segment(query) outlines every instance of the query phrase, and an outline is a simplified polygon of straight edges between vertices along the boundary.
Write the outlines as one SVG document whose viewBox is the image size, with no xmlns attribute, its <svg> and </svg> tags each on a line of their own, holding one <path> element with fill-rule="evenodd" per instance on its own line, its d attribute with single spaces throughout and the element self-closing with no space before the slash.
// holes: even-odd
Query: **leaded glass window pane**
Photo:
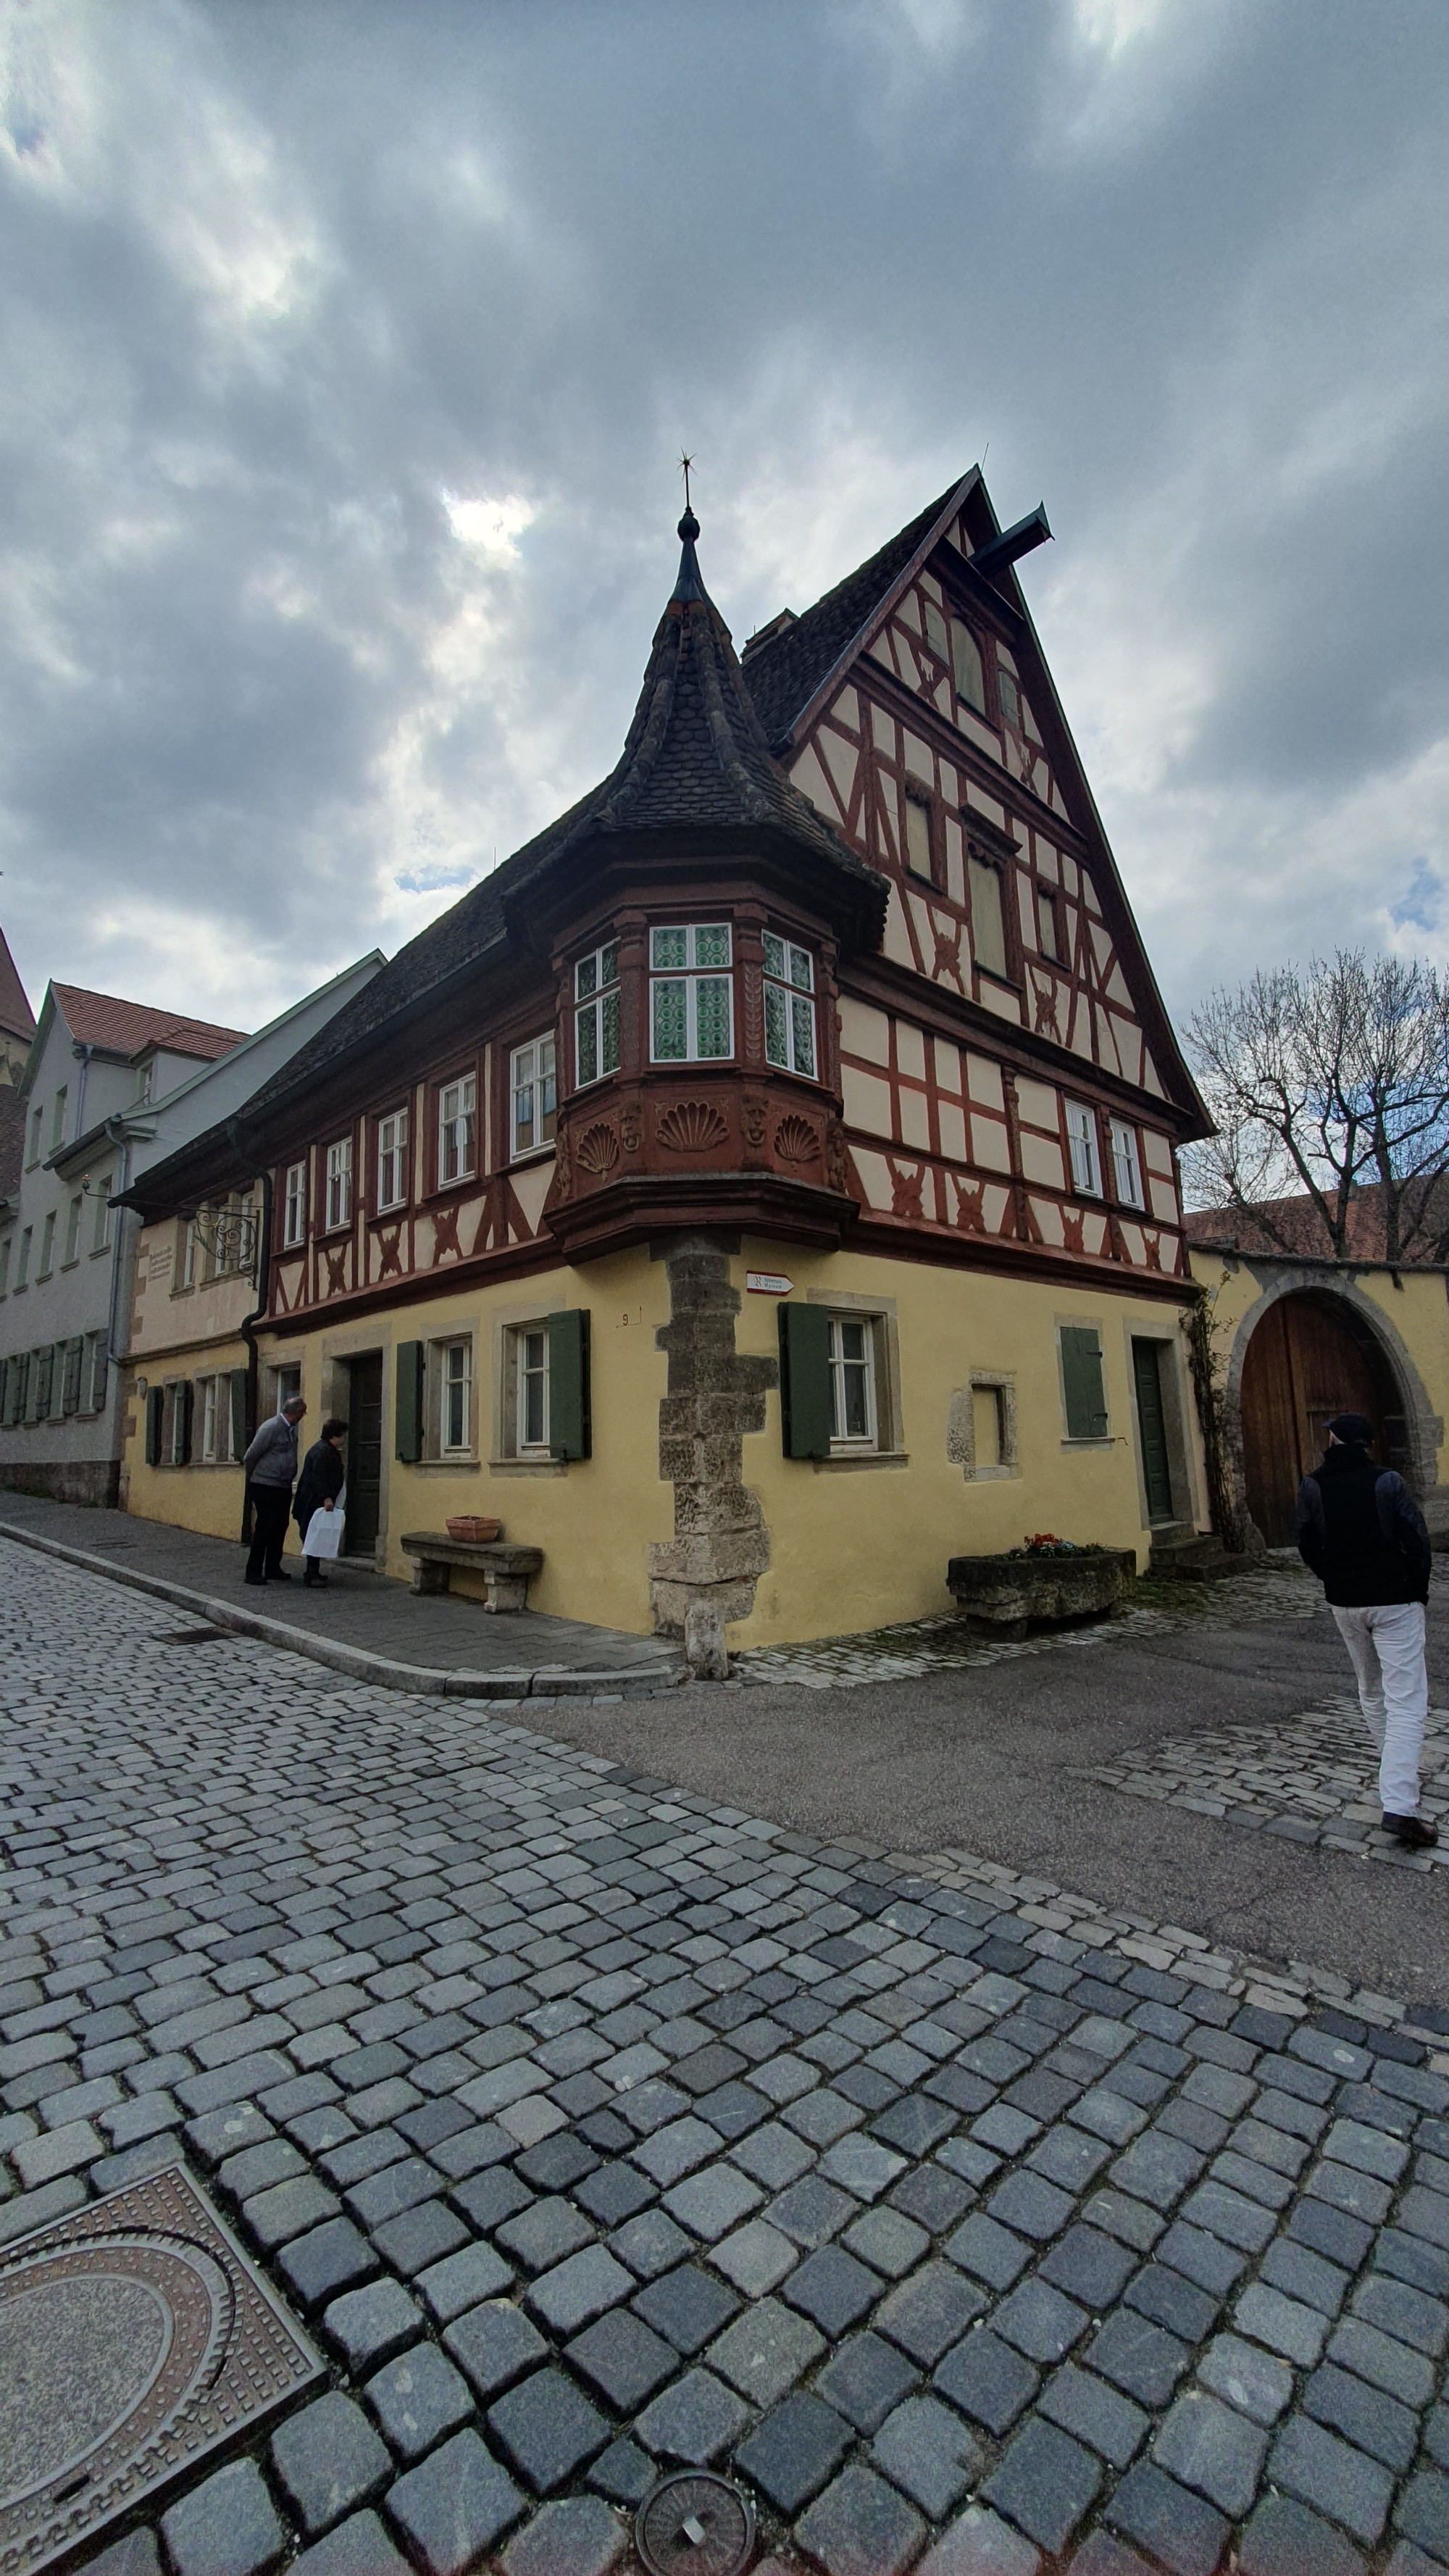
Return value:
<svg viewBox="0 0 1449 2576">
<path fill-rule="evenodd" d="M 790 979 L 796 987 L 807 992 L 813 990 L 813 962 L 808 952 L 793 945 L 790 949 Z"/>
<path fill-rule="evenodd" d="M 688 965 L 688 931 L 682 928 L 655 928 L 651 934 L 651 963 L 657 969 L 682 969 Z"/>
<path fill-rule="evenodd" d="M 581 1086 L 597 1079 L 600 1070 L 598 1059 L 598 1028 L 596 1011 L 592 1006 L 577 1013 L 577 1076 Z"/>
<path fill-rule="evenodd" d="M 700 1059 L 726 1058 L 731 1052 L 730 983 L 726 977 L 701 977 L 695 982 L 697 1054 Z"/>
<path fill-rule="evenodd" d="M 779 985 L 767 982 L 764 988 L 765 1046 L 767 1061 L 784 1069 L 790 1069 L 790 1041 L 788 997 Z"/>
<path fill-rule="evenodd" d="M 786 943 L 774 934 L 767 933 L 763 936 L 765 973 L 782 981 L 786 980 Z"/>
<path fill-rule="evenodd" d="M 601 1004 L 602 1023 L 601 1068 L 605 1073 L 618 1071 L 620 1057 L 620 1004 L 618 991 L 614 990 L 604 995 Z"/>
<path fill-rule="evenodd" d="M 728 925 L 710 925 L 700 927 L 694 932 L 695 964 L 701 968 L 713 968 L 728 967 L 731 961 L 730 950 L 730 931 Z"/>
<path fill-rule="evenodd" d="M 794 1050 L 794 1070 L 813 1078 L 816 1071 L 815 1057 L 813 1004 L 805 995 L 795 994 L 791 998 Z"/>
<path fill-rule="evenodd" d="M 598 971 L 598 958 L 596 954 L 592 954 L 578 962 L 576 969 L 576 999 L 583 1000 L 597 991 Z"/>
<path fill-rule="evenodd" d="M 688 1057 L 687 985 L 683 978 L 656 981 L 653 986 L 653 1055 L 656 1061 L 684 1060 Z"/>
</svg>

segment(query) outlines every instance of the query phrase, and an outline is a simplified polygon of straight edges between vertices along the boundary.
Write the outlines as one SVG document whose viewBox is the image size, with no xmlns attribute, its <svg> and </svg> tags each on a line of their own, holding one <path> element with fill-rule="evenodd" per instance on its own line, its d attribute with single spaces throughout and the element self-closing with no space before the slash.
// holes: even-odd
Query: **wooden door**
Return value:
<svg viewBox="0 0 1449 2576">
<path fill-rule="evenodd" d="M 1294 1507 L 1301 1478 L 1319 1464 L 1326 1447 L 1326 1422 L 1340 1412 L 1361 1412 L 1374 1427 L 1374 1455 L 1382 1464 L 1397 1464 L 1402 1434 L 1385 1361 L 1368 1345 L 1365 1327 L 1353 1328 L 1331 1299 L 1307 1294 L 1279 1299 L 1255 1328 L 1245 1356 L 1240 1397 L 1246 1494 L 1250 1514 L 1269 1546 L 1292 1544 Z"/>
<path fill-rule="evenodd" d="M 349 1430 L 346 1453 L 347 1493 L 344 1551 L 349 1555 L 372 1556 L 379 1531 L 382 1451 L 382 1354 L 368 1354 L 349 1363 Z"/>
<path fill-rule="evenodd" d="M 1131 1346 L 1139 1432 L 1139 1448 L 1150 1527 L 1171 1523 L 1175 1517 L 1161 1370 L 1161 1345 L 1155 1341 L 1133 1337 Z"/>
</svg>

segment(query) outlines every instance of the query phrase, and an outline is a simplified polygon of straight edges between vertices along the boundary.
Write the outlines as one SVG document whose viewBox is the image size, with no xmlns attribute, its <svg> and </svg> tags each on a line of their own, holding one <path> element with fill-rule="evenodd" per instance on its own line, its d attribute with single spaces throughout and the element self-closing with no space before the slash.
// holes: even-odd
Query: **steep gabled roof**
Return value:
<svg viewBox="0 0 1449 2576">
<path fill-rule="evenodd" d="M 902 584 L 918 558 L 926 555 L 959 509 L 978 473 L 974 467 L 873 555 L 807 611 L 753 648 L 745 645 L 744 678 L 770 743 L 782 746 L 834 670 L 852 657 L 868 628 Z"/>
<path fill-rule="evenodd" d="M 23 1039 L 28 1043 L 34 1032 L 36 1023 L 3 931 L 0 931 L 0 1031 Z"/>
<path fill-rule="evenodd" d="M 216 1060 L 241 1043 L 248 1033 L 81 988 L 52 983 L 50 991 L 75 1040 L 132 1059 L 153 1047 L 204 1060 Z"/>
</svg>

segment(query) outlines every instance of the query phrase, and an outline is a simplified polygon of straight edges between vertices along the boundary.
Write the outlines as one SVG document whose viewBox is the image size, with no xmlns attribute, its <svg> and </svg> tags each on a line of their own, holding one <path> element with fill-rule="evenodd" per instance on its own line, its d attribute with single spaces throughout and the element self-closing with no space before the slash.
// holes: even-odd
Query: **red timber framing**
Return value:
<svg viewBox="0 0 1449 2576">
<path fill-rule="evenodd" d="M 621 761 L 601 787 L 425 931 L 240 1118 L 149 1173 L 134 1199 L 147 1216 L 177 1213 L 266 1168 L 271 1214 L 264 1320 L 282 1333 L 703 1228 L 1189 1296 L 1173 1148 L 1205 1128 L 1010 565 L 983 576 L 969 559 L 998 529 L 975 473 L 802 619 L 780 619 L 738 659 L 698 575 L 692 518 Z M 306 1171 L 301 1239 L 285 1240 L 290 1171 Z M 557 1100 L 546 1107 L 546 1046 Z"/>
</svg>

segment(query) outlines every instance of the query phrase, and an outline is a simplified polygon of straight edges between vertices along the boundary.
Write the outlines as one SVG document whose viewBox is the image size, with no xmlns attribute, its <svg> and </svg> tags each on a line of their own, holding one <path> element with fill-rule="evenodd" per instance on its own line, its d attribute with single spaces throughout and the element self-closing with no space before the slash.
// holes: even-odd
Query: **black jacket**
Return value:
<svg viewBox="0 0 1449 2576">
<path fill-rule="evenodd" d="M 1431 1560 L 1430 1542 L 1425 1522 L 1403 1479 L 1394 1471 L 1380 1469 L 1361 1447 L 1344 1444 L 1329 1449 L 1320 1467 L 1302 1481 L 1295 1512 L 1295 1534 L 1300 1556 L 1323 1583 L 1329 1605 L 1362 1606 L 1427 1601 Z"/>
<path fill-rule="evenodd" d="M 308 1450 L 297 1486 L 293 1504 L 293 1517 L 304 1534 L 314 1511 L 329 1501 L 335 1501 L 345 1482 L 345 1467 L 339 1451 L 331 1442 L 320 1440 Z"/>
</svg>

